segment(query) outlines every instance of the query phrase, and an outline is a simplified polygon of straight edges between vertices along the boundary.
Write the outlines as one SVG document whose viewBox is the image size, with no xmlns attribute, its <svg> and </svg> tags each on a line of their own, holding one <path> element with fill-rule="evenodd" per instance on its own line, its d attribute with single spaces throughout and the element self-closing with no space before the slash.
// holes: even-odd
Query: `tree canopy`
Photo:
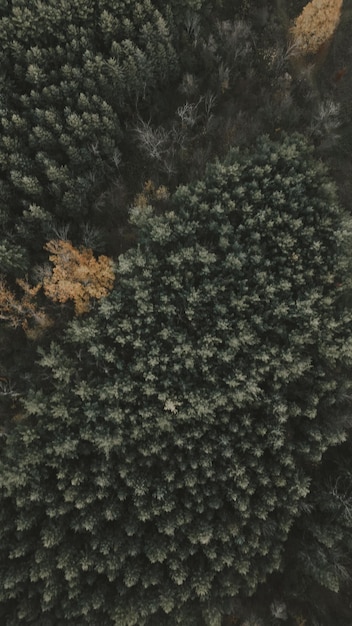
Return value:
<svg viewBox="0 0 352 626">
<path fill-rule="evenodd" d="M 112 288 L 114 280 L 113 262 L 103 254 L 95 259 L 92 250 L 87 248 L 75 249 L 69 241 L 57 240 L 52 240 L 45 245 L 45 249 L 52 253 L 48 258 L 54 265 L 52 271 L 47 273 L 43 280 L 43 286 L 45 295 L 55 301 L 64 303 L 73 299 L 76 314 L 81 314 L 89 310 L 91 297 L 99 299 L 107 295 Z"/>
<path fill-rule="evenodd" d="M 331 39 L 340 20 L 343 0 L 311 0 L 304 8 L 301 14 L 297 17 L 291 30 L 295 54 L 315 54 Z"/>
<path fill-rule="evenodd" d="M 137 103 L 143 101 L 159 86 L 172 78 L 178 64 L 164 8 L 159 10 L 148 0 L 138 2 L 101 0 L 89 3 L 84 0 L 56 0 L 29 3 L 23 0 L 13 0 L 0 15 L 0 54 L 2 78 L 2 90 L 0 98 L 0 169 L 1 175 L 0 198 L 0 218 L 4 242 L 0 251 L 0 270 L 17 272 L 27 266 L 26 249 L 40 249 L 49 236 L 44 232 L 53 217 L 76 224 L 87 216 L 92 205 L 116 171 L 120 156 L 119 148 L 126 119 L 136 113 Z M 35 233 L 31 239 L 30 233 L 33 222 Z"/>
<path fill-rule="evenodd" d="M 196 625 L 199 615 L 211 626 L 219 625 L 221 613 L 230 612 L 235 593 L 252 594 L 269 573 L 278 569 L 288 533 L 309 490 L 312 471 L 327 448 L 344 440 L 350 416 L 345 407 L 349 389 L 344 371 L 351 363 L 351 318 L 341 294 L 346 274 L 344 247 L 351 228 L 336 200 L 334 187 L 302 136 L 293 135 L 276 142 L 263 136 L 251 152 L 232 150 L 225 161 L 210 165 L 203 180 L 175 191 L 164 215 L 150 207 L 136 207 L 130 216 L 138 231 L 139 245 L 119 258 L 114 289 L 109 296 L 98 301 L 90 313 L 72 321 L 64 335 L 41 352 L 37 381 L 24 400 L 27 418 L 8 433 L 2 452 L 1 471 L 3 489 L 0 505 L 0 615 L 8 626 L 19 624 L 135 626 Z"/>
</svg>

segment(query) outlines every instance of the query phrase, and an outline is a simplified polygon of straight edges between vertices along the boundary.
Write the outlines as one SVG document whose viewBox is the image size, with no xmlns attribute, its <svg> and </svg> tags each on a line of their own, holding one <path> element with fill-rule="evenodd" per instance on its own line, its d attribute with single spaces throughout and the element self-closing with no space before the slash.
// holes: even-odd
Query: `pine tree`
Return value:
<svg viewBox="0 0 352 626">
<path fill-rule="evenodd" d="M 202 181 L 176 191 L 164 216 L 149 207 L 137 206 L 131 215 L 139 233 L 139 246 L 119 258 L 115 289 L 87 315 L 72 320 L 65 334 L 40 353 L 41 375 L 23 400 L 27 417 L 9 433 L 1 455 L 2 495 L 0 505 L 0 616 L 7 626 L 18 624 L 136 626 L 193 626 L 201 619 L 210 626 L 220 625 L 221 613 L 231 613 L 234 595 L 250 595 L 269 574 L 279 568 L 288 534 L 310 489 L 310 481 L 324 451 L 344 440 L 350 418 L 341 414 L 351 385 L 345 371 L 351 364 L 351 318 L 342 297 L 350 223 L 337 205 L 334 187 L 302 137 L 296 134 L 277 143 L 262 137 L 252 152 L 232 150 L 225 162 L 211 165 Z"/>
<path fill-rule="evenodd" d="M 168 26 L 162 13 L 148 0 L 135 3 L 107 0 L 53 0 L 28 4 L 25 0 L 14 0 L 0 17 L 0 58 L 3 75 L 2 92 L 0 96 L 0 171 L 1 175 L 0 212 L 4 206 L 12 218 L 1 233 L 6 241 L 8 229 L 18 236 L 14 243 L 31 250 L 40 250 L 45 240 L 38 227 L 34 239 L 25 229 L 25 215 L 34 204 L 48 217 L 61 221 L 70 220 L 73 226 L 86 218 L 98 196 L 115 174 L 123 131 L 121 119 L 125 125 L 139 101 L 150 97 L 154 90 L 172 77 L 177 67 L 176 56 Z"/>
</svg>

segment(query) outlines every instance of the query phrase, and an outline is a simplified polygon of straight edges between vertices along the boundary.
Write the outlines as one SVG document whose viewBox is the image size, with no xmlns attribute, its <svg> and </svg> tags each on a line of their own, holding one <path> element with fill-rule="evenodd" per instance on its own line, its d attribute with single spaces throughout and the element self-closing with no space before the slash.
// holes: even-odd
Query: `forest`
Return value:
<svg viewBox="0 0 352 626">
<path fill-rule="evenodd" d="M 0 626 L 352 626 L 352 0 L 0 0 Z"/>
</svg>

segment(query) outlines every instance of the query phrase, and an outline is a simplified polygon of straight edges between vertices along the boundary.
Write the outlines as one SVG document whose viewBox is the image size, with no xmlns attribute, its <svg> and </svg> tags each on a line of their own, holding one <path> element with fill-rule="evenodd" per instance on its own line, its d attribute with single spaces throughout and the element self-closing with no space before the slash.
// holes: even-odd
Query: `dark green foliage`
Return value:
<svg viewBox="0 0 352 626">
<path fill-rule="evenodd" d="M 16 238 L 15 234 L 11 232 L 12 221 L 8 211 L 0 211 L 0 222 L 3 235 L 6 231 L 6 237 L 3 236 L 2 240 L 0 242 L 0 273 L 7 274 L 13 272 L 20 275 L 28 269 L 28 262 L 26 250 L 19 245 L 15 245 Z"/>
<path fill-rule="evenodd" d="M 314 466 L 328 447 L 344 440 L 350 416 L 345 411 L 345 367 L 351 363 L 350 318 L 339 295 L 345 271 L 343 244 L 347 236 L 332 184 L 300 135 L 276 143 L 262 137 L 252 155 L 232 151 L 225 162 L 210 166 L 203 181 L 176 191 L 167 214 L 158 216 L 151 208 L 134 210 L 132 218 L 139 230 L 139 247 L 120 257 L 115 291 L 98 305 L 91 315 L 71 323 L 64 337 L 41 354 L 42 373 L 24 401 L 29 419 L 7 436 L 2 463 L 3 494 L 0 509 L 0 615 L 6 626 L 19 624 L 149 626 L 195 626 L 200 618 L 212 626 L 219 624 L 221 613 L 230 613 L 235 593 L 251 594 L 269 573 L 278 569 L 287 535 L 307 493 Z"/>
<path fill-rule="evenodd" d="M 177 63 L 168 27 L 162 15 L 149 0 L 139 2 L 102 0 L 88 3 L 84 0 L 56 0 L 29 3 L 24 0 L 14 0 L 0 20 L 0 54 L 2 78 L 2 90 L 0 98 L 0 169 L 1 177 L 0 202 L 11 214 L 11 228 L 21 229 L 23 211 L 40 209 L 44 219 L 70 220 L 73 225 L 86 217 L 94 201 L 116 171 L 124 120 L 135 111 L 137 105 L 174 73 Z M 17 235 L 27 246 L 31 239 L 29 232 Z M 42 240 L 36 244 L 41 249 Z"/>
<path fill-rule="evenodd" d="M 301 613 L 306 615 L 311 620 L 318 618 L 319 622 L 322 626 L 345 626 L 351 617 L 352 536 L 352 507 L 351 442 L 330 452 L 313 483 L 306 510 L 299 519 L 289 540 L 285 557 L 281 585 L 290 606 L 301 606 Z"/>
<path fill-rule="evenodd" d="M 258 615 L 265 616 L 264 623 L 269 625 L 270 606 L 275 602 L 284 605 L 289 616 L 304 616 L 307 624 L 323 626 L 345 626 L 350 622 L 352 594 L 351 584 L 352 568 L 352 509 L 351 438 L 346 443 L 330 449 L 314 473 L 309 495 L 302 506 L 302 512 L 294 524 L 288 539 L 280 571 L 269 578 L 266 585 L 262 586 L 252 599 L 251 604 Z"/>
</svg>

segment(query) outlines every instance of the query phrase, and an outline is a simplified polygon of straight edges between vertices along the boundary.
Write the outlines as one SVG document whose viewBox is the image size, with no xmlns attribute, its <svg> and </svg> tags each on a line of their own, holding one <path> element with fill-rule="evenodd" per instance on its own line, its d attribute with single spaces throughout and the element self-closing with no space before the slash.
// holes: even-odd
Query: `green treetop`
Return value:
<svg viewBox="0 0 352 626">
<path fill-rule="evenodd" d="M 344 308 L 341 291 L 345 273 L 344 248 L 347 227 L 325 171 L 300 135 L 273 142 L 263 137 L 252 153 L 231 152 L 226 162 L 210 165 L 202 181 L 176 191 L 164 216 L 150 208 L 136 209 L 131 216 L 139 231 L 139 246 L 120 257 L 114 291 L 90 314 L 71 323 L 65 335 L 41 355 L 38 379 L 24 401 L 28 419 L 9 433 L 2 454 L 3 493 L 0 509 L 0 615 L 8 626 L 20 623 L 53 625 L 194 626 L 198 619 L 215 626 L 238 592 L 252 594 L 260 581 L 279 567 L 288 532 L 309 489 L 311 473 L 327 448 L 344 440 L 347 423 L 343 406 L 347 387 L 344 371 L 351 361 L 350 318 Z"/>
<path fill-rule="evenodd" d="M 177 61 L 168 25 L 160 11 L 148 0 L 138 2 L 103 0 L 56 0 L 32 2 L 13 0 L 0 16 L 0 54 L 2 78 L 2 92 L 0 96 L 0 175 L 0 211 L 10 210 L 12 222 L 3 228 L 6 239 L 9 227 L 27 247 L 30 239 L 28 220 L 36 222 L 36 249 L 40 250 L 45 240 L 40 230 L 51 217 L 76 223 L 86 218 L 93 203 L 116 171 L 124 123 L 136 110 L 137 103 L 143 101 L 158 87 L 174 76 Z"/>
</svg>

